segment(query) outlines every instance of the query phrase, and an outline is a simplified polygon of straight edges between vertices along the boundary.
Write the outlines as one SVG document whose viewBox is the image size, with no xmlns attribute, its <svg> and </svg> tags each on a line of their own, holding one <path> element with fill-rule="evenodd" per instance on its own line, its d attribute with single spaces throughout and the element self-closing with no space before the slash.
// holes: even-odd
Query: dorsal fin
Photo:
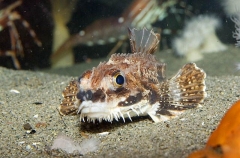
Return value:
<svg viewBox="0 0 240 158">
<path fill-rule="evenodd" d="M 132 53 L 136 53 L 139 52 L 144 53 L 148 53 L 152 54 L 156 51 L 160 38 L 160 34 L 156 33 L 154 33 L 151 29 L 150 31 L 145 28 L 138 30 L 134 28 L 132 29 L 128 28 L 129 35 L 131 48 Z"/>
</svg>

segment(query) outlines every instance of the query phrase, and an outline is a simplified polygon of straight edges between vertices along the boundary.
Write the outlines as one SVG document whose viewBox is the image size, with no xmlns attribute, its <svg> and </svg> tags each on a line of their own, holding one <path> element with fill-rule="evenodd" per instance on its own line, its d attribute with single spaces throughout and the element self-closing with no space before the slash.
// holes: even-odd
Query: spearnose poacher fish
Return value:
<svg viewBox="0 0 240 158">
<path fill-rule="evenodd" d="M 76 80 L 72 80 L 62 93 L 64 98 L 59 108 L 59 110 L 62 115 L 79 114 L 81 121 L 86 121 L 93 122 L 98 121 L 100 122 L 104 120 L 110 122 L 116 120 L 123 119 L 127 117 L 131 120 L 131 117 L 138 115 L 149 115 L 154 122 L 164 121 L 177 116 L 187 109 L 191 109 L 196 107 L 203 102 L 207 95 L 205 91 L 206 88 L 205 81 L 206 74 L 203 70 L 197 67 L 195 63 L 190 63 L 185 65 L 178 71 L 176 75 L 169 79 L 166 79 L 165 72 L 166 64 L 158 62 L 153 54 L 156 50 L 160 39 L 160 35 L 148 30 L 144 28 L 140 30 L 134 29 L 129 29 L 130 42 L 132 54 L 113 54 L 107 62 L 101 62 L 98 66 L 86 71 Z"/>
</svg>

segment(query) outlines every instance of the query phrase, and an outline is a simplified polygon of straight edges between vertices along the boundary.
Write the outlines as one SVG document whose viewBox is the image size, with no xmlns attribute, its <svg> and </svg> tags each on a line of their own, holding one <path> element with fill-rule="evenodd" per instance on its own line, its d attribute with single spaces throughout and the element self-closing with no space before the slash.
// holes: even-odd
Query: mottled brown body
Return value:
<svg viewBox="0 0 240 158">
<path fill-rule="evenodd" d="M 64 99 L 60 107 L 60 113 L 64 115 L 71 114 L 79 114 L 82 121 L 85 117 L 89 121 L 93 121 L 97 120 L 101 122 L 102 120 L 111 121 L 114 119 L 125 118 L 127 115 L 130 119 L 134 112 L 136 115 L 142 114 L 148 114 L 156 122 L 169 119 L 176 116 L 186 109 L 195 108 L 200 102 L 201 104 L 206 96 L 204 78 L 205 80 L 206 74 L 193 63 L 187 64 L 173 77 L 167 80 L 165 76 L 165 64 L 158 62 L 153 54 L 159 42 L 160 35 L 146 29 L 140 30 L 133 29 L 129 31 L 132 54 L 116 54 L 112 55 L 108 62 L 100 63 L 97 67 L 87 71 L 76 81 L 72 81 L 63 93 Z"/>
</svg>

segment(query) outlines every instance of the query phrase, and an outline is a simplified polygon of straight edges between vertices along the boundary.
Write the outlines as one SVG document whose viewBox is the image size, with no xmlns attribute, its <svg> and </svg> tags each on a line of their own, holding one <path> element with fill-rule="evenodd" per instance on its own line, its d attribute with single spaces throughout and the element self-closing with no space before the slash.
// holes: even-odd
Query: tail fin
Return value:
<svg viewBox="0 0 240 158">
<path fill-rule="evenodd" d="M 206 88 L 205 83 L 206 74 L 205 73 L 202 69 L 198 68 L 195 63 L 189 63 L 182 67 L 176 75 L 162 84 L 161 87 L 161 94 L 159 104 L 152 108 L 152 109 L 156 109 L 149 113 L 149 114 L 155 122 L 164 121 L 177 116 L 187 109 L 191 109 L 196 107 L 201 103 L 202 103 L 207 96 L 206 92 L 205 91 Z"/>
<path fill-rule="evenodd" d="M 145 28 L 138 30 L 134 28 L 132 29 L 128 28 L 130 42 L 131 46 L 131 49 L 132 53 L 140 52 L 143 53 L 148 53 L 152 54 L 156 51 L 158 44 L 160 40 L 160 34 L 154 33 L 152 30 L 150 31 Z"/>
<path fill-rule="evenodd" d="M 76 95 L 78 91 L 78 85 L 76 80 L 72 80 L 69 84 L 65 89 L 62 94 L 64 98 L 62 102 L 59 107 L 59 111 L 61 115 L 76 115 L 80 104 L 80 100 L 77 99 Z"/>
</svg>

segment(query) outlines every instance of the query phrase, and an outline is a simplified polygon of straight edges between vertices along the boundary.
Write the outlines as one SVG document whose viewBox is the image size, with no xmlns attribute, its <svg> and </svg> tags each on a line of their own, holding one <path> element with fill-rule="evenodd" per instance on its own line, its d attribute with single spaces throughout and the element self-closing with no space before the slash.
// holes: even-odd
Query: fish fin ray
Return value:
<svg viewBox="0 0 240 158">
<path fill-rule="evenodd" d="M 132 29 L 128 28 L 130 42 L 131 48 L 132 53 L 139 53 L 139 52 L 143 53 L 147 53 L 152 54 L 156 51 L 158 44 L 160 40 L 160 34 L 155 33 L 151 30 L 148 30 L 145 28 L 138 30 L 134 28 Z"/>
<path fill-rule="evenodd" d="M 204 100 L 207 96 L 205 82 L 206 75 L 204 71 L 201 69 L 197 67 L 195 63 L 190 63 L 185 65 L 179 70 L 177 74 L 170 79 L 165 82 L 164 81 L 160 87 L 160 101 L 155 104 L 148 113 L 155 122 L 165 121 L 175 117 L 179 115 L 185 111 L 186 110 L 195 108 L 199 106 Z"/>
<path fill-rule="evenodd" d="M 64 98 L 61 103 L 59 107 L 59 111 L 61 115 L 76 115 L 78 110 L 78 108 L 80 104 L 80 100 L 76 97 L 78 90 L 78 84 L 76 80 L 72 80 L 65 89 L 62 94 L 62 95 Z"/>
</svg>

